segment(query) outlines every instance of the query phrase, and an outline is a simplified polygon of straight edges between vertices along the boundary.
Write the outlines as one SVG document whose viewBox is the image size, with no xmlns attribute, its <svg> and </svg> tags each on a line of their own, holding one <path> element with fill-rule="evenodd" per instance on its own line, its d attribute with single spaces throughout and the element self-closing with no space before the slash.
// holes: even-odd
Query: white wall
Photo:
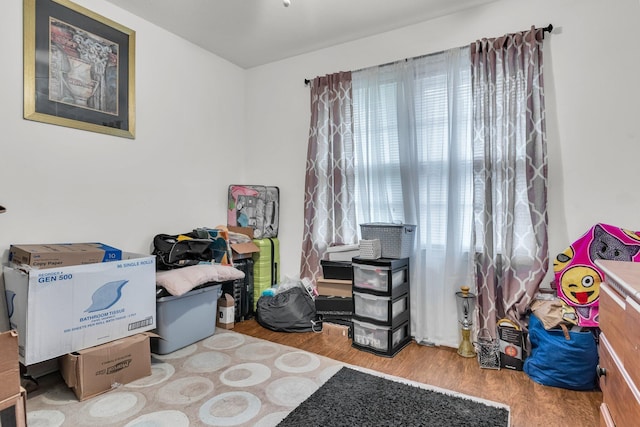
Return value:
<svg viewBox="0 0 640 427">
<path fill-rule="evenodd" d="M 0 19 L 0 37 L 3 41 L 2 62 L 0 69 L 0 205 L 7 207 L 7 212 L 0 215 L 0 260 L 6 263 L 9 244 L 100 241 L 131 252 L 150 253 L 153 235 L 160 233 L 181 233 L 200 226 L 212 227 L 226 222 L 227 188 L 231 180 L 243 181 L 243 167 L 234 158 L 244 158 L 245 71 L 139 18 L 101 0 L 74 0 L 78 4 L 136 31 L 136 138 L 132 140 L 36 122 L 23 120 L 22 0 L 3 1 Z M 4 305 L 4 289 L 0 276 L 0 331 L 8 328 Z"/>
<path fill-rule="evenodd" d="M 309 89 L 303 85 L 303 79 L 340 71 L 352 70 L 465 45 L 477 39 L 553 24 L 556 29 L 545 37 L 545 75 L 549 168 L 549 209 L 550 261 L 597 221 L 640 231 L 640 197 L 637 188 L 640 141 L 637 123 L 640 116 L 640 54 L 635 33 L 640 16 L 640 6 L 637 0 L 620 0 L 606 2 L 598 0 L 503 0 L 473 10 L 248 70 L 247 80 L 247 143 L 250 168 L 246 172 L 248 181 L 279 185 L 282 193 L 280 240 L 283 273 L 298 272 L 303 224 L 304 176 L 309 120 Z"/>
<path fill-rule="evenodd" d="M 99 0 L 73 0 L 78 4 L 136 31 L 136 138 L 132 140 L 31 121 L 23 120 L 22 83 L 22 0 L 2 1 L 0 37 L 3 41 L 2 62 L 0 69 L 0 113 L 2 128 L 0 144 L 0 205 L 7 207 L 7 212 L 0 215 L 0 253 L 6 262 L 9 244 L 99 241 L 133 252 L 149 253 L 153 235 L 160 233 L 181 233 L 200 226 L 210 227 L 226 223 L 227 187 L 232 180 L 243 180 L 243 163 L 235 160 L 244 156 L 245 92 L 244 70 L 110 4 Z"/>
<path fill-rule="evenodd" d="M 640 198 L 635 193 L 640 146 L 636 122 L 640 115 L 639 94 L 640 57 L 633 34 L 640 15 L 640 4 L 635 0 L 602 1 L 598 0 L 503 0 L 483 7 L 245 71 L 107 3 L 97 0 L 76 0 L 79 4 L 137 31 L 136 80 L 137 137 L 132 140 L 22 120 L 22 1 L 4 1 L 0 29 L 4 50 L 0 78 L 0 113 L 2 128 L 0 143 L 0 203 L 9 209 L 0 216 L 0 252 L 6 261 L 6 251 L 11 243 L 36 243 L 66 241 L 102 241 L 130 251 L 148 252 L 152 236 L 160 232 L 181 232 L 196 226 L 213 226 L 225 222 L 226 190 L 230 183 L 278 185 L 281 191 L 280 231 L 282 272 L 291 275 L 298 273 L 303 223 L 304 174 L 309 120 L 309 89 L 302 84 L 304 79 L 344 70 L 352 70 L 464 45 L 483 37 L 491 37 L 551 23 L 557 28 L 545 41 L 545 72 L 549 158 L 549 206 L 551 258 L 598 221 L 640 230 Z"/>
</svg>

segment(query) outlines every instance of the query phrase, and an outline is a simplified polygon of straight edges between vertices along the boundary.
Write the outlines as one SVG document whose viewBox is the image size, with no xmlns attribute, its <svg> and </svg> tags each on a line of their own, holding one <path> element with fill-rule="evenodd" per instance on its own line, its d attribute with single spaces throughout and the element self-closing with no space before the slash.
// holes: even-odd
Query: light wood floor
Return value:
<svg viewBox="0 0 640 427">
<path fill-rule="evenodd" d="M 360 366 L 389 374 L 506 404 L 511 407 L 511 426 L 516 427 L 529 427 L 542 426 L 546 427 L 563 426 L 589 427 L 599 425 L 599 406 L 602 400 L 602 393 L 598 391 L 586 392 L 578 392 L 539 385 L 533 381 L 522 371 L 481 369 L 476 359 L 459 357 L 454 349 L 421 346 L 413 342 L 392 358 L 378 356 L 351 347 L 351 340 L 338 336 L 333 336 L 323 333 L 279 333 L 265 329 L 254 320 L 247 320 L 235 324 L 234 331 L 318 354 L 350 364 Z"/>
</svg>

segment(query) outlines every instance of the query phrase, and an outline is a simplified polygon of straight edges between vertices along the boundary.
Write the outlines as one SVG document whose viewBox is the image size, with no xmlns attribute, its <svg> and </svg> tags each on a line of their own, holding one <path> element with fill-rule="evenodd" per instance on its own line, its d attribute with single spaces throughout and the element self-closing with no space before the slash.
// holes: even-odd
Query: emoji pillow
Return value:
<svg viewBox="0 0 640 427">
<path fill-rule="evenodd" d="M 597 224 L 564 251 L 558 255 L 554 261 L 554 271 L 558 297 L 562 298 L 568 305 L 575 307 L 578 315 L 578 325 L 588 327 L 595 327 L 599 326 L 598 317 L 599 285 L 605 279 L 604 274 L 595 264 L 596 259 L 640 262 L 640 233 L 605 224 Z"/>
</svg>

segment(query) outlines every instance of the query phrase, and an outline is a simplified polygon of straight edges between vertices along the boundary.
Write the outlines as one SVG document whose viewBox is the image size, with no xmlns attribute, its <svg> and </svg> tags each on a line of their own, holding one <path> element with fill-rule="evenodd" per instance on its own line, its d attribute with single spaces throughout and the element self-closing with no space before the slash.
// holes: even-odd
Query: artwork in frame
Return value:
<svg viewBox="0 0 640 427">
<path fill-rule="evenodd" d="M 67 0 L 24 0 L 24 115 L 25 119 L 129 138 L 135 138 L 135 31 Z"/>
</svg>

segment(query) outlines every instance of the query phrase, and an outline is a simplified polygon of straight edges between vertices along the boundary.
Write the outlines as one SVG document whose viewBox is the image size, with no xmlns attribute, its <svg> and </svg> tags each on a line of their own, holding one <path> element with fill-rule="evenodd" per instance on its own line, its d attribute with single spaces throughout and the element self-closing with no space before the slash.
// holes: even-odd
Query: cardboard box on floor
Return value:
<svg viewBox="0 0 640 427">
<path fill-rule="evenodd" d="M 89 264 L 102 262 L 117 261 L 122 259 L 122 250 L 100 243 L 64 243 L 62 244 L 40 244 L 10 245 L 9 261 L 18 265 L 22 264 L 40 268 L 51 268 L 75 265 Z"/>
<path fill-rule="evenodd" d="M 221 297 L 218 299 L 217 304 L 218 315 L 217 320 L 217 326 L 224 329 L 233 329 L 235 320 L 235 301 L 232 295 L 227 293 L 223 293 Z"/>
<path fill-rule="evenodd" d="M 322 333 L 328 335 L 332 337 L 338 337 L 346 339 L 349 339 L 349 327 L 345 325 L 341 325 L 324 321 L 322 327 Z"/>
<path fill-rule="evenodd" d="M 0 334 L 0 401 L 7 399 L 20 393 L 20 372 L 18 354 L 18 336 L 16 331 L 11 330 Z"/>
<path fill-rule="evenodd" d="M 4 275 L 10 326 L 18 331 L 20 360 L 25 366 L 52 359 L 61 355 L 84 349 L 155 328 L 156 305 L 155 256 L 125 253 L 124 260 L 47 269 L 32 269 L 28 274 L 17 268 L 4 267 Z"/>
<path fill-rule="evenodd" d="M 252 241 L 248 242 L 230 244 L 232 251 L 233 260 L 238 260 L 242 259 L 251 258 L 254 253 L 259 252 L 258 246 Z M 247 227 L 227 226 L 229 231 L 245 235 L 253 240 L 253 228 Z"/>
<path fill-rule="evenodd" d="M 119 386 L 136 380 L 151 375 L 151 359 L 149 338 L 156 334 L 142 333 L 131 336 L 62 356 L 58 359 L 61 374 L 65 382 L 74 392 L 77 398 L 81 401 L 108 391 Z"/>
</svg>

